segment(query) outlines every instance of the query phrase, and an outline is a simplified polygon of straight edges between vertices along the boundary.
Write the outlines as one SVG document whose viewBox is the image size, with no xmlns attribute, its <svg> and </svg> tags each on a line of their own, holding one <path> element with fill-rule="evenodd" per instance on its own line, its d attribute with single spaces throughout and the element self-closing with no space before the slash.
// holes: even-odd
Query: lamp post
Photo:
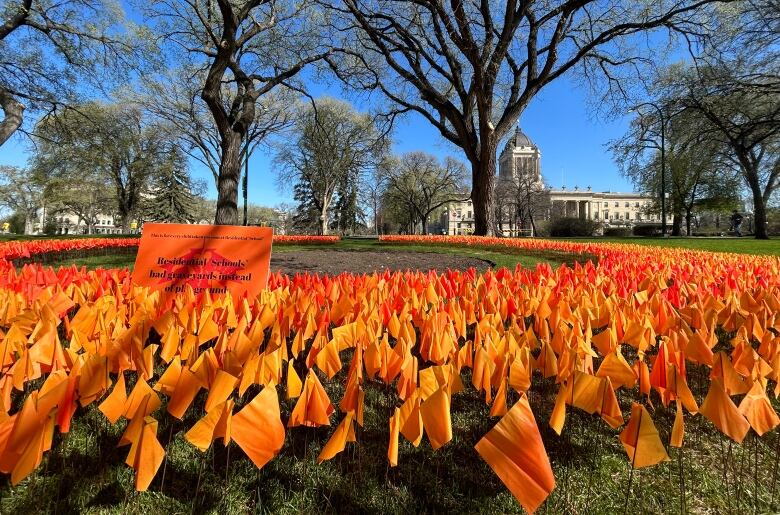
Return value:
<svg viewBox="0 0 780 515">
<path fill-rule="evenodd" d="M 637 105 L 637 106 L 631 110 L 639 112 L 639 107 L 644 106 L 648 106 L 652 107 L 658 112 L 661 130 L 660 133 L 661 173 L 661 198 L 662 236 L 665 237 L 667 233 L 666 200 L 665 175 L 665 128 L 666 120 L 663 111 L 657 104 L 650 102 L 644 102 Z"/>
<path fill-rule="evenodd" d="M 248 184 L 249 162 L 249 131 L 248 128 L 246 132 L 245 153 L 245 170 L 243 178 L 243 225 L 246 226 L 248 225 Z"/>
</svg>

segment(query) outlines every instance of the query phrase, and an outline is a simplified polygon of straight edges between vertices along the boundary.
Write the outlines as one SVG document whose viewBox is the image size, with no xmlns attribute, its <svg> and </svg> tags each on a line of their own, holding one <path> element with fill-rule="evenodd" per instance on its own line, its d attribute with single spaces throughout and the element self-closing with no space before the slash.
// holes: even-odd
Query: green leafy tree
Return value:
<svg viewBox="0 0 780 515">
<path fill-rule="evenodd" d="M 45 183 L 27 169 L 18 167 L 0 165 L 0 206 L 8 209 L 24 219 L 23 234 L 33 234 L 35 221 L 40 219 L 39 214 L 46 211 Z"/>
<path fill-rule="evenodd" d="M 137 105 L 89 103 L 49 118 L 38 124 L 35 131 L 38 148 L 35 159 L 39 168 L 49 170 L 49 175 L 62 179 L 84 177 L 89 178 L 94 188 L 99 183 L 108 184 L 115 204 L 110 211 L 116 213 L 121 221 L 124 232 L 129 232 L 132 221 L 138 218 L 141 212 L 144 197 L 148 194 L 159 170 L 165 169 L 170 151 L 172 134 L 168 127 L 146 121 L 141 109 Z"/>
</svg>

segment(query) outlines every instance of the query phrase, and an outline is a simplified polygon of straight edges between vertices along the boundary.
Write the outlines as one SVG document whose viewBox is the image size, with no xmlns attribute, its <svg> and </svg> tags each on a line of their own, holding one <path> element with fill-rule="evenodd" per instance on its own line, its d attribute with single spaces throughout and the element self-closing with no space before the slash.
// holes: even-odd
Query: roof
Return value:
<svg viewBox="0 0 780 515">
<path fill-rule="evenodd" d="M 513 135 L 509 138 L 507 142 L 504 150 L 510 150 L 519 147 L 531 147 L 536 148 L 536 146 L 530 139 L 521 129 L 519 126 L 517 126 Z"/>
</svg>

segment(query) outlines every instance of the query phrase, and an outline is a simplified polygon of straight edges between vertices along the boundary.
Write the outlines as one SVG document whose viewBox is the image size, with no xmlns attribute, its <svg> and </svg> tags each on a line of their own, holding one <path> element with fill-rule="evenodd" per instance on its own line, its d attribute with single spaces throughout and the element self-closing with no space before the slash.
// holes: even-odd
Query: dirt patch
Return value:
<svg viewBox="0 0 780 515">
<path fill-rule="evenodd" d="M 490 261 L 467 257 L 440 253 L 389 251 L 385 252 L 334 250 L 305 250 L 292 252 L 272 252 L 271 271 L 280 271 L 287 274 L 303 273 L 307 272 L 334 275 L 344 272 L 349 272 L 357 274 L 379 272 L 386 270 L 396 271 L 415 270 L 427 271 L 432 270 L 443 271 L 447 269 L 465 270 L 471 267 L 483 270 L 493 265 Z"/>
</svg>

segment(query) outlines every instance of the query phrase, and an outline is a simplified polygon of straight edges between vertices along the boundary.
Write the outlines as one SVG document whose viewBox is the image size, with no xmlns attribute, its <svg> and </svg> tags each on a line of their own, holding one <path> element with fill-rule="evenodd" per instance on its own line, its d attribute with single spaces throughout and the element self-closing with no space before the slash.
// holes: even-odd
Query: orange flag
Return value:
<svg viewBox="0 0 780 515">
<path fill-rule="evenodd" d="M 400 412 L 399 408 L 396 408 L 393 415 L 390 419 L 390 435 L 387 456 L 391 467 L 397 466 L 398 460 L 399 432 L 400 434 Z"/>
<path fill-rule="evenodd" d="M 125 405 L 127 401 L 126 385 L 125 384 L 124 374 L 120 372 L 119 377 L 112 391 L 99 406 L 99 409 L 113 425 L 116 423 L 125 411 Z"/>
<path fill-rule="evenodd" d="M 423 422 L 423 426 L 434 450 L 439 448 L 444 445 L 452 439 L 452 433 L 450 411 L 450 400 L 446 383 L 423 402 L 420 407 L 420 412 Z"/>
<path fill-rule="evenodd" d="M 698 411 L 713 423 L 722 432 L 731 438 L 737 443 L 741 443 L 750 428 L 750 424 L 740 412 L 736 406 L 727 394 L 720 379 L 712 379 L 709 391 L 704 401 Z"/>
<path fill-rule="evenodd" d="M 288 422 L 288 427 L 294 427 L 299 425 L 303 425 L 312 427 L 330 424 L 329 417 L 335 409 L 315 373 L 313 369 L 309 369 L 309 372 L 305 381 L 302 393 L 295 406 Z"/>
<path fill-rule="evenodd" d="M 520 399 L 498 423 L 476 444 L 475 449 L 502 481 L 525 509 L 532 513 L 541 505 L 555 486 L 555 479 L 536 422 L 525 394 L 521 394 Z"/>
<path fill-rule="evenodd" d="M 288 361 L 288 366 L 286 382 L 286 395 L 288 400 L 299 397 L 301 393 L 302 389 L 302 383 L 299 377 L 294 368 L 292 360 Z"/>
<path fill-rule="evenodd" d="M 318 457 L 318 463 L 331 459 L 337 454 L 343 451 L 347 442 L 352 442 L 356 441 L 354 430 L 354 412 L 349 411 L 346 415 L 320 453 Z"/>
<path fill-rule="evenodd" d="M 232 417 L 231 436 L 258 468 L 262 468 L 268 461 L 278 454 L 283 445 L 285 436 L 284 426 L 281 420 L 278 396 L 275 388 L 266 386 L 255 398 Z"/>
<path fill-rule="evenodd" d="M 746 417 L 750 425 L 759 436 L 761 436 L 775 428 L 780 422 L 777 414 L 771 404 L 764 388 L 760 382 L 756 381 L 749 392 L 743 399 L 739 406 L 739 412 Z"/>
<path fill-rule="evenodd" d="M 671 446 L 679 448 L 683 446 L 684 428 L 683 410 L 681 400 L 678 398 L 676 402 L 676 413 L 671 436 L 670 445 Z"/>
<path fill-rule="evenodd" d="M 627 453 L 633 468 L 640 468 L 657 464 L 662 461 L 670 461 L 668 456 L 650 415 L 644 407 L 637 403 L 633 403 L 631 417 L 628 424 L 619 437 Z"/>
<path fill-rule="evenodd" d="M 165 453 L 163 448 L 157 438 L 157 432 L 158 424 L 157 420 L 152 417 L 144 417 L 142 427 L 139 435 L 132 443 L 131 447 L 126 460 L 126 464 L 130 465 L 136 472 L 135 485 L 136 491 L 146 491 L 162 463 Z"/>
</svg>

